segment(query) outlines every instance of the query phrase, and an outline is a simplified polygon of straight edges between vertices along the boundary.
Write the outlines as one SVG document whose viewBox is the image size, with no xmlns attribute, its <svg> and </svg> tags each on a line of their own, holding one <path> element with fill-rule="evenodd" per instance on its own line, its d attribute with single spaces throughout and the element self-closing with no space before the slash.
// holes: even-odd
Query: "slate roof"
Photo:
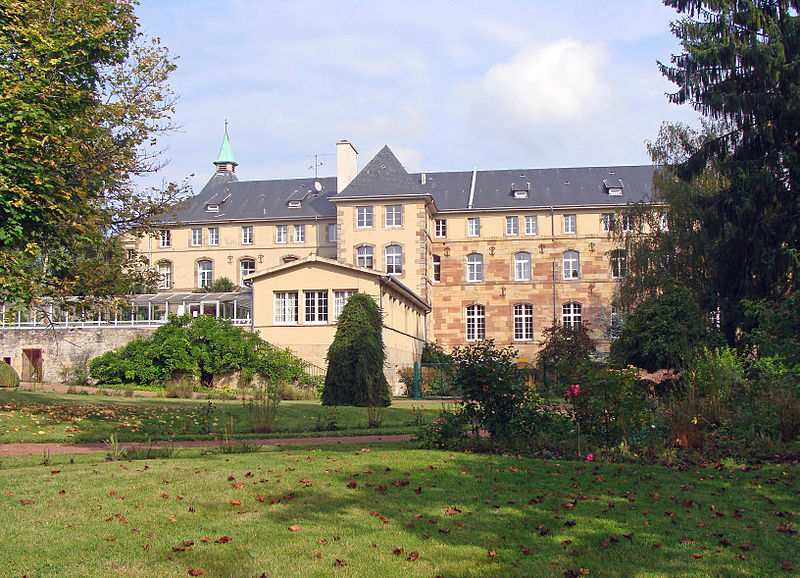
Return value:
<svg viewBox="0 0 800 578">
<path fill-rule="evenodd" d="M 470 205 L 473 171 L 408 173 L 388 147 L 384 146 L 343 191 L 337 195 L 336 177 L 239 181 L 234 173 L 216 173 L 199 193 L 190 199 L 187 207 L 177 212 L 177 221 L 181 223 L 328 218 L 336 218 L 336 208 L 331 201 L 364 198 L 410 196 L 431 196 L 439 212 L 502 209 L 566 208 L 618 206 L 649 199 L 652 188 L 652 178 L 656 165 L 477 171 L 474 194 Z M 622 196 L 609 195 L 608 187 L 622 187 Z M 514 198 L 514 189 L 527 191 L 527 198 Z M 219 204 L 219 212 L 207 212 L 207 204 Z M 300 201 L 300 207 L 289 207 L 289 201 Z M 322 190 L 317 192 L 315 184 L 318 180 Z"/>
</svg>

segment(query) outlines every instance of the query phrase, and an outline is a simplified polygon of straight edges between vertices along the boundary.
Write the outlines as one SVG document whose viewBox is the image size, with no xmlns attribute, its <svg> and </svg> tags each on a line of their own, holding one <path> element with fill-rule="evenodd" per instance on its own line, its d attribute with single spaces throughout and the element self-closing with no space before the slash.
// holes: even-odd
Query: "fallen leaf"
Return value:
<svg viewBox="0 0 800 578">
<path fill-rule="evenodd" d="M 398 548 L 394 549 L 393 553 L 396 555 L 402 554 L 404 551 L 404 549 L 402 548 Z"/>
<path fill-rule="evenodd" d="M 20 502 L 23 505 L 28 505 L 35 504 L 35 500 L 26 499 L 20 500 Z"/>
<path fill-rule="evenodd" d="M 748 543 L 741 545 L 740 548 L 745 551 L 751 551 L 755 549 L 755 546 L 751 543 Z"/>
<path fill-rule="evenodd" d="M 492 551 L 488 551 L 487 554 L 490 557 L 496 557 L 500 555 L 494 550 L 490 550 Z"/>
<path fill-rule="evenodd" d="M 413 551 L 408 555 L 407 560 L 410 561 L 414 561 L 418 559 L 419 558 L 419 554 L 417 551 Z"/>
<path fill-rule="evenodd" d="M 301 530 L 301 527 L 298 525 L 293 525 L 288 528 L 288 529 L 293 532 L 297 532 Z"/>
<path fill-rule="evenodd" d="M 224 544 L 231 541 L 233 539 L 228 536 L 223 536 L 215 540 L 215 543 L 222 544 Z"/>
<path fill-rule="evenodd" d="M 241 505 L 241 501 L 237 500 L 230 500 L 230 504 L 233 505 Z"/>
<path fill-rule="evenodd" d="M 346 564 L 343 560 L 339 559 L 336 559 L 334 563 L 335 566 L 338 567 L 342 567 L 346 565 Z"/>
<path fill-rule="evenodd" d="M 188 572 L 189 575 L 194 576 L 199 576 L 203 574 L 203 572 L 202 570 L 194 569 L 189 569 Z"/>
<path fill-rule="evenodd" d="M 792 571 L 795 569 L 793 564 L 789 561 L 787 560 L 782 563 L 781 569 L 784 570 L 788 571 Z"/>
</svg>

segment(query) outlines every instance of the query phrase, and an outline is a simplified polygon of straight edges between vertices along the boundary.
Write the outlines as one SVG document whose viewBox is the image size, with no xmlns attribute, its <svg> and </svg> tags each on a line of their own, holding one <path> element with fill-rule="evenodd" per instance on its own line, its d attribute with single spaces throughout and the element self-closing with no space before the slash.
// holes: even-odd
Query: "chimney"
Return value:
<svg viewBox="0 0 800 578">
<path fill-rule="evenodd" d="M 336 143 L 337 157 L 337 194 L 341 192 L 355 177 L 358 171 L 357 166 L 357 151 L 349 141 L 343 139 Z"/>
</svg>

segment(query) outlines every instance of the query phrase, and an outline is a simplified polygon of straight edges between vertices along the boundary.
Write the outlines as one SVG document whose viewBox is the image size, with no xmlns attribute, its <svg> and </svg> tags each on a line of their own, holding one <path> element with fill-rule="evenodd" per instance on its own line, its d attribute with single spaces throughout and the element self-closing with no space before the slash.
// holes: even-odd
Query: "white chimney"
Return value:
<svg viewBox="0 0 800 578">
<path fill-rule="evenodd" d="M 347 140 L 342 139 L 336 143 L 337 157 L 337 193 L 339 193 L 354 179 L 358 172 L 357 163 L 358 153 L 352 144 Z"/>
</svg>

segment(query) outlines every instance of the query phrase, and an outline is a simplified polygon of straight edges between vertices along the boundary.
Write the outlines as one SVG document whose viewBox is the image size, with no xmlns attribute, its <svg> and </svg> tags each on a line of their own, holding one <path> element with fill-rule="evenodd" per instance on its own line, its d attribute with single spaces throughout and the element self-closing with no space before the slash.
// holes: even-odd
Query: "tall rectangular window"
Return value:
<svg viewBox="0 0 800 578">
<path fill-rule="evenodd" d="M 274 322 L 277 324 L 297 324 L 298 320 L 298 292 L 274 292 Z"/>
<path fill-rule="evenodd" d="M 629 215 L 624 215 L 622 218 L 622 232 L 632 232 L 634 229 L 634 218 Z"/>
<path fill-rule="evenodd" d="M 563 217 L 564 221 L 563 222 L 564 234 L 576 234 L 576 214 L 568 214 Z"/>
<path fill-rule="evenodd" d="M 369 246 L 362 246 L 357 248 L 357 265 L 363 267 L 373 268 L 373 247 Z"/>
<path fill-rule="evenodd" d="M 328 290 L 320 291 L 305 291 L 305 305 L 304 318 L 306 323 L 326 323 L 328 320 Z"/>
<path fill-rule="evenodd" d="M 219 245 L 219 227 L 209 227 L 208 232 L 209 246 L 215 246 Z"/>
<path fill-rule="evenodd" d="M 197 264 L 197 288 L 207 288 L 213 283 L 213 265 L 211 261 L 199 261 Z"/>
<path fill-rule="evenodd" d="M 486 339 L 485 324 L 485 307 L 482 305 L 475 304 L 467 307 L 466 310 L 466 337 L 467 341 L 480 341 Z"/>
<path fill-rule="evenodd" d="M 171 246 L 171 230 L 161 230 L 159 233 L 159 246 L 162 248 L 167 248 Z"/>
<path fill-rule="evenodd" d="M 385 250 L 386 270 L 387 274 L 402 274 L 402 247 L 395 245 L 388 245 Z"/>
<path fill-rule="evenodd" d="M 402 205 L 389 205 L 384 207 L 385 211 L 385 227 L 402 227 Z"/>
<path fill-rule="evenodd" d="M 627 255 L 625 250 L 615 250 L 611 252 L 611 274 L 612 278 L 621 278 L 627 275 Z"/>
<path fill-rule="evenodd" d="M 358 291 L 356 290 L 334 290 L 334 302 L 333 323 L 337 322 L 340 315 L 348 299 Z"/>
<path fill-rule="evenodd" d="M 474 253 L 467 256 L 467 282 L 479 282 L 483 281 L 483 256 L 480 254 Z"/>
<path fill-rule="evenodd" d="M 582 324 L 582 304 L 575 302 L 570 302 L 562 305 L 562 325 L 573 327 Z"/>
<path fill-rule="evenodd" d="M 480 236 L 480 218 L 468 218 L 467 225 L 467 235 L 470 237 L 476 237 Z"/>
<path fill-rule="evenodd" d="M 601 229 L 603 233 L 608 233 L 613 231 L 614 226 L 615 222 L 614 215 L 606 213 L 607 214 L 602 214 L 601 219 Z"/>
<path fill-rule="evenodd" d="M 441 281 L 441 256 L 433 254 L 432 257 L 432 279 L 435 283 Z"/>
<path fill-rule="evenodd" d="M 240 271 L 239 286 L 245 286 L 244 277 L 251 274 L 255 273 L 256 267 L 254 259 L 242 259 L 240 262 Z"/>
<path fill-rule="evenodd" d="M 253 226 L 242 226 L 242 244 L 253 244 Z"/>
<path fill-rule="evenodd" d="M 525 235 L 538 235 L 538 221 L 537 216 L 525 216 Z"/>
<path fill-rule="evenodd" d="M 288 233 L 288 225 L 276 225 L 276 237 L 275 241 L 279 244 L 283 244 L 287 243 Z"/>
<path fill-rule="evenodd" d="M 162 262 L 158 264 L 158 273 L 159 277 L 158 282 L 158 289 L 170 289 L 172 285 L 172 264 L 169 262 Z"/>
<path fill-rule="evenodd" d="M 327 241 L 333 243 L 337 241 L 337 226 L 335 223 L 327 224 Z"/>
<path fill-rule="evenodd" d="M 202 246 L 202 228 L 191 228 L 191 246 Z"/>
<path fill-rule="evenodd" d="M 434 222 L 434 236 L 437 238 L 443 238 L 447 237 L 447 223 L 446 219 L 436 219 Z"/>
<path fill-rule="evenodd" d="M 533 340 L 533 306 L 530 304 L 516 304 L 514 307 L 514 340 Z"/>
<path fill-rule="evenodd" d="M 359 228 L 369 228 L 373 226 L 373 206 L 356 206 L 356 226 Z"/>
<path fill-rule="evenodd" d="M 566 280 L 579 278 L 579 253 L 576 251 L 565 251 L 562 259 L 563 267 L 563 278 Z"/>
<path fill-rule="evenodd" d="M 531 261 L 530 254 L 526 252 L 517 252 L 514 257 L 514 281 L 531 281 Z"/>
<path fill-rule="evenodd" d="M 514 236 L 518 235 L 519 231 L 519 221 L 517 216 L 507 216 L 506 219 L 506 236 Z"/>
<path fill-rule="evenodd" d="M 299 225 L 294 225 L 294 243 L 304 243 L 306 239 L 306 233 L 304 223 Z"/>
</svg>

